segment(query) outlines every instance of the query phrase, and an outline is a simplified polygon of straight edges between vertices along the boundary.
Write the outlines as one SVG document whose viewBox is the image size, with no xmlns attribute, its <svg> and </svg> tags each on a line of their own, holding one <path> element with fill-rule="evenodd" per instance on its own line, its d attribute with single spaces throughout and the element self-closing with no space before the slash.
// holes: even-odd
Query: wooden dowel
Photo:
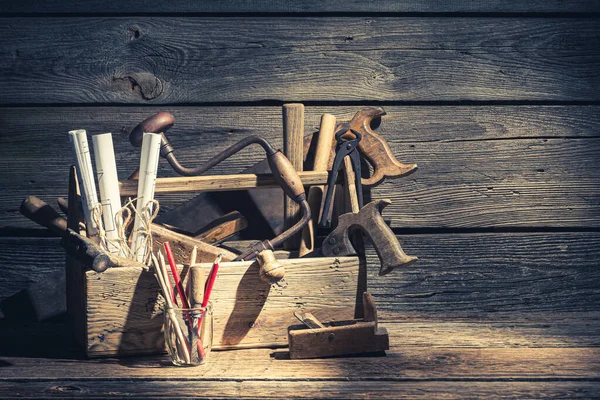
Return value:
<svg viewBox="0 0 600 400">
<path fill-rule="evenodd" d="M 347 195 L 346 198 L 348 210 L 354 213 L 358 213 L 360 208 L 358 201 L 358 197 L 357 188 L 355 182 L 355 171 L 353 170 L 352 163 L 349 156 L 345 156 L 344 159 L 344 175 L 346 191 Z"/>
<path fill-rule="evenodd" d="M 191 361 L 188 343 L 186 338 L 181 329 L 176 316 L 173 303 L 169 294 L 169 287 L 167 283 L 166 271 L 166 267 L 164 264 L 164 259 L 161 258 L 160 263 L 153 254 L 152 259 L 155 269 L 156 276 L 162 289 L 167 305 L 167 314 L 173 324 L 178 341 L 186 363 L 190 363 Z M 168 329 L 166 325 L 164 329 Z"/>
<path fill-rule="evenodd" d="M 324 114 L 321 118 L 320 128 L 316 146 L 313 171 L 326 171 L 328 166 L 335 132 L 336 117 L 330 114 Z M 319 219 L 320 211 L 324 190 L 324 186 L 313 186 L 309 188 L 308 197 L 308 201 L 311 211 L 311 219 L 302 232 L 299 250 L 299 256 L 301 257 L 313 251 L 314 249 L 315 226 Z"/>
<path fill-rule="evenodd" d="M 189 177 L 157 178 L 156 181 L 155 193 L 183 193 L 188 192 L 245 190 L 257 188 L 271 188 L 279 186 L 273 178 L 271 174 L 234 174 L 230 175 L 201 176 Z M 297 173 L 305 186 L 318 185 L 326 185 L 329 174 L 327 171 L 309 171 Z M 122 196 L 136 196 L 138 180 L 125 180 L 120 182 L 120 192 Z"/>
</svg>

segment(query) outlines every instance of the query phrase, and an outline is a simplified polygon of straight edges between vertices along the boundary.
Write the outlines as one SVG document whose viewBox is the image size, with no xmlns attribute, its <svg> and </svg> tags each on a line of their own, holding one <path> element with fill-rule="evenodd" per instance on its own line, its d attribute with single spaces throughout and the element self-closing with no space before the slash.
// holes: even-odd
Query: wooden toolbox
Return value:
<svg viewBox="0 0 600 400">
<path fill-rule="evenodd" d="M 213 350 L 227 349 L 287 346 L 287 327 L 298 322 L 292 312 L 306 309 L 322 320 L 343 320 L 359 317 L 362 312 L 362 294 L 366 289 L 365 259 L 355 257 L 317 258 L 289 259 L 281 261 L 286 270 L 284 286 L 266 284 L 260 280 L 257 262 L 223 262 L 213 290 L 214 326 Z M 130 267 L 112 268 L 102 273 L 98 273 L 68 257 L 67 262 L 67 295 L 68 308 L 77 339 L 88 357 L 160 353 L 165 351 L 162 329 L 163 321 L 162 309 L 164 301 L 159 294 L 159 287 L 152 272 L 148 269 Z M 187 276 L 188 266 L 184 266 L 181 272 L 182 276 Z"/>
</svg>

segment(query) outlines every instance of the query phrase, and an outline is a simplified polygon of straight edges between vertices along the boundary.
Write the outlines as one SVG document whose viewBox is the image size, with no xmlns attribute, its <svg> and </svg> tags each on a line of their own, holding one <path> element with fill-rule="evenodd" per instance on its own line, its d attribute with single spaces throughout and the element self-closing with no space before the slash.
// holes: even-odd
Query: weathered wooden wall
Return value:
<svg viewBox="0 0 600 400">
<path fill-rule="evenodd" d="M 594 264 L 600 223 L 599 188 L 600 112 L 600 34 L 597 2 L 575 2 L 567 6 L 560 2 L 453 2 L 437 7 L 411 3 L 374 2 L 369 4 L 260 2 L 250 5 L 229 2 L 207 9 L 192 1 L 170 5 L 151 1 L 140 8 L 115 2 L 46 2 L 34 5 L 11 1 L 0 8 L 0 83 L 0 165 L 0 245 L 3 250 L 2 298 L 51 271 L 62 269 L 61 249 L 55 249 L 54 240 L 37 238 L 47 234 L 18 213 L 19 202 L 30 193 L 52 203 L 66 193 L 67 169 L 72 157 L 65 131 L 83 126 L 91 133 L 114 132 L 119 172 L 124 179 L 138 164 L 138 151 L 127 142 L 127 132 L 142 119 L 161 109 L 171 111 L 178 121 L 170 136 L 185 164 L 200 163 L 245 135 L 260 134 L 281 145 L 280 105 L 288 100 L 307 103 L 306 133 L 317 130 L 320 113 L 329 112 L 346 121 L 362 106 L 380 104 L 389 111 L 379 129 L 401 161 L 419 163 L 418 172 L 404 179 L 385 183 L 373 191 L 373 197 L 390 197 L 394 203 L 385 211 L 399 233 L 410 233 L 405 246 L 423 259 L 409 273 L 370 279 L 371 290 L 390 299 L 389 307 L 445 315 L 476 309 L 502 312 L 520 309 L 553 311 L 543 296 L 556 296 L 566 276 L 575 275 L 572 290 L 555 306 L 566 312 L 595 307 L 600 290 L 590 280 L 595 272 L 583 267 Z M 223 173 L 239 171 L 262 157 L 247 151 L 215 170 Z M 162 195 L 162 209 L 170 209 L 193 195 Z M 502 296 L 484 307 L 477 298 L 507 291 L 516 296 Z M 449 292 L 465 294 L 460 306 L 447 304 Z M 526 290 L 537 290 L 538 302 L 526 301 Z M 163 162 L 160 176 L 175 175 Z M 424 296 L 407 296 L 416 286 Z M 592 275 L 583 280 L 580 270 Z"/>
<path fill-rule="evenodd" d="M 401 2 L 315 1 L 129 2 L 113 1 L 0 2 L 0 241 L 0 299 L 64 267 L 59 241 L 18 214 L 19 202 L 30 193 L 54 204 L 56 197 L 66 195 L 68 165 L 72 162 L 66 131 L 77 128 L 114 133 L 120 177 L 125 178 L 138 164 L 138 150 L 129 145 L 126 134 L 141 120 L 159 110 L 171 111 L 178 120 L 170 136 L 184 164 L 199 163 L 246 135 L 259 133 L 281 146 L 281 103 L 294 101 L 307 104 L 306 133 L 316 131 L 320 115 L 327 111 L 346 121 L 362 106 L 383 105 L 388 112 L 379 129 L 401 161 L 419 163 L 419 170 L 409 177 L 381 185 L 373 191 L 373 198 L 390 197 L 394 203 L 385 211 L 408 253 L 420 256 L 419 264 L 385 277 L 377 277 L 374 268 L 369 273 L 369 287 L 382 311 L 381 317 L 396 321 L 457 319 L 503 321 L 563 318 L 577 320 L 579 313 L 600 311 L 600 172 L 600 1 L 491 1 Z M 238 172 L 262 157 L 247 151 L 216 169 L 219 173 Z M 192 196 L 161 196 L 161 205 L 168 210 Z M 175 175 L 163 162 L 160 176 Z"/>
</svg>

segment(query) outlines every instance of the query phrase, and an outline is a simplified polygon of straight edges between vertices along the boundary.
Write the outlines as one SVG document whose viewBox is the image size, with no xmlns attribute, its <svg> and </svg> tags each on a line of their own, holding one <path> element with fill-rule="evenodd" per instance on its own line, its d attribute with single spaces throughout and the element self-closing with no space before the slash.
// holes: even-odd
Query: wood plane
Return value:
<svg viewBox="0 0 600 400">
<path fill-rule="evenodd" d="M 363 292 L 364 318 L 359 320 L 332 321 L 328 323 L 322 323 L 309 313 L 302 316 L 303 325 L 293 325 L 288 328 L 288 338 L 290 359 L 320 358 L 325 357 L 378 352 L 389 350 L 389 338 L 387 330 L 378 326 L 377 314 L 373 298 L 369 293 Z"/>
</svg>

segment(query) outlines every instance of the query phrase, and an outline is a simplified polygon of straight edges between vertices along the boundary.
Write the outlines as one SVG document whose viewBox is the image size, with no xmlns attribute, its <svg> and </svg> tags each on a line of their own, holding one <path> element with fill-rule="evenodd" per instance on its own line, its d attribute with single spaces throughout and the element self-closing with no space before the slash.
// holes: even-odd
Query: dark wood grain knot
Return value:
<svg viewBox="0 0 600 400">
<path fill-rule="evenodd" d="M 81 388 L 76 386 L 70 385 L 63 385 L 59 386 L 54 386 L 50 387 L 50 390 L 56 392 L 62 393 L 73 392 L 81 392 L 85 391 Z"/>
<path fill-rule="evenodd" d="M 164 90 L 163 82 L 157 77 L 151 73 L 145 72 L 140 72 L 118 77 L 113 77 L 113 86 L 121 91 L 132 92 L 144 100 L 154 100 L 163 94 Z"/>
</svg>

